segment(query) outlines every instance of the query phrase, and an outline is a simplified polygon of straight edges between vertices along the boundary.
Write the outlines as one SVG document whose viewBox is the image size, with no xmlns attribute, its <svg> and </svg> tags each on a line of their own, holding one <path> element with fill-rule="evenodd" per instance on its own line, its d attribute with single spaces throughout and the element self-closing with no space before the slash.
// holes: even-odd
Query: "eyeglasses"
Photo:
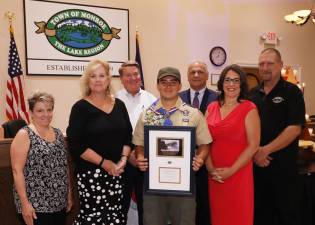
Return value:
<svg viewBox="0 0 315 225">
<path fill-rule="evenodd" d="M 160 84 L 165 87 L 168 86 L 173 86 L 171 87 L 175 86 L 179 83 L 178 80 L 160 80 L 159 83 Z"/>
<path fill-rule="evenodd" d="M 229 78 L 225 78 L 224 81 L 224 83 L 228 84 L 232 83 L 233 84 L 240 84 L 240 79 L 238 78 L 233 78 L 235 79 Z"/>
</svg>

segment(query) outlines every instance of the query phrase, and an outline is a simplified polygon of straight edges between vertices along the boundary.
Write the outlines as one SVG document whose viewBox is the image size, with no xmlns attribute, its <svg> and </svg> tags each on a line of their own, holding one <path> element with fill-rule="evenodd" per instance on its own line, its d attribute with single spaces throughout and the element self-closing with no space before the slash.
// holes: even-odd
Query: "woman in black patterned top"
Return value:
<svg viewBox="0 0 315 225">
<path fill-rule="evenodd" d="M 53 114 L 54 100 L 51 95 L 43 92 L 36 92 L 28 99 L 30 114 L 31 112 L 32 123 L 25 127 L 19 130 L 11 145 L 10 154 L 14 180 L 14 197 L 17 210 L 23 219 L 24 223 L 28 225 L 61 225 L 65 224 L 66 212 L 70 210 L 72 206 L 72 197 L 69 180 L 67 157 L 67 152 L 65 148 L 63 136 L 60 130 L 50 126 Z"/>
<path fill-rule="evenodd" d="M 69 144 L 69 148 L 75 159 L 80 203 L 80 212 L 73 224 L 80 225 L 99 225 L 103 224 L 110 225 L 122 225 L 126 224 L 126 215 L 122 208 L 122 202 L 124 183 L 123 184 L 124 169 L 131 150 L 132 127 L 129 118 L 127 110 L 123 102 L 114 98 L 111 92 L 109 65 L 99 60 L 93 60 L 88 65 L 81 78 L 82 99 L 76 102 L 72 108 L 67 133 Z"/>
</svg>

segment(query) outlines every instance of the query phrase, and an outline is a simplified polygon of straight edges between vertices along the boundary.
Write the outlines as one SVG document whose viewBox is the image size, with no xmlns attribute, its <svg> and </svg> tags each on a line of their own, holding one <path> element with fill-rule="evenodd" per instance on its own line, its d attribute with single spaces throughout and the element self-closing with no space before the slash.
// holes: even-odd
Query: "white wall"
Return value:
<svg viewBox="0 0 315 225">
<path fill-rule="evenodd" d="M 282 57 L 285 65 L 300 66 L 302 69 L 302 82 L 306 83 L 305 94 L 306 110 L 308 114 L 315 114 L 315 105 L 313 99 L 315 95 L 315 89 L 312 87 L 315 81 L 314 74 L 315 58 L 313 54 L 315 51 L 314 36 L 315 38 L 315 24 L 310 21 L 306 24 L 302 26 L 297 26 L 283 21 L 283 16 L 299 9 L 310 9 L 309 1 L 303 1 L 307 3 L 297 3 L 302 1 L 273 1 L 261 3 L 249 3 L 235 4 L 231 5 L 231 12 L 230 16 L 231 32 L 230 40 L 231 46 L 231 62 L 256 63 L 259 53 L 265 46 L 259 38 L 262 33 L 270 31 L 276 32 L 282 39 L 276 47 L 282 53 Z M 255 1 L 246 1 L 253 2 Z"/>
<path fill-rule="evenodd" d="M 315 94 L 315 89 L 311 89 L 311 83 L 315 81 L 312 75 L 314 60 L 312 54 L 315 49 L 312 39 L 315 35 L 315 25 L 310 22 L 302 27 L 286 24 L 283 20 L 283 16 L 304 6 L 308 6 L 307 1 L 280 0 L 274 1 L 253 0 L 249 1 L 243 0 L 225 1 L 215 0 L 211 1 L 203 0 L 161 0 L 157 1 L 139 0 L 123 0 L 119 1 L 111 0 L 92 0 L 88 1 L 78 0 L 58 0 L 62 2 L 67 2 L 129 9 L 130 41 L 131 59 L 134 59 L 135 49 L 135 31 L 137 26 L 140 33 L 140 42 L 141 54 L 144 71 L 146 89 L 156 94 L 156 75 L 159 68 L 169 65 L 180 68 L 183 79 L 183 87 L 187 89 L 186 72 L 187 64 L 194 59 L 201 59 L 207 62 L 211 73 L 218 73 L 223 69 L 211 66 L 208 57 L 211 47 L 218 45 L 224 46 L 228 54 L 228 61 L 225 65 L 236 62 L 256 64 L 259 52 L 265 47 L 260 40 L 260 35 L 265 32 L 273 31 L 284 38 L 277 47 L 282 53 L 286 64 L 302 66 L 302 78 L 306 85 L 305 97 L 307 104 L 307 111 L 311 114 L 315 114 L 315 105 L 310 101 Z M 78 77 L 62 77 L 26 76 L 26 95 L 37 89 L 45 90 L 55 96 L 56 101 L 53 125 L 65 131 L 68 121 L 69 113 L 72 105 L 80 97 Z M 23 0 L 1 0 L 0 17 L 0 80 L 0 123 L 5 122 L 5 85 L 7 73 L 8 49 L 9 45 L 8 22 L 3 17 L 5 11 L 13 11 L 17 17 L 14 21 L 15 37 L 24 70 L 25 70 L 24 23 Z M 114 90 L 121 89 L 119 78 L 113 78 Z M 210 78 L 208 83 L 210 88 Z"/>
</svg>

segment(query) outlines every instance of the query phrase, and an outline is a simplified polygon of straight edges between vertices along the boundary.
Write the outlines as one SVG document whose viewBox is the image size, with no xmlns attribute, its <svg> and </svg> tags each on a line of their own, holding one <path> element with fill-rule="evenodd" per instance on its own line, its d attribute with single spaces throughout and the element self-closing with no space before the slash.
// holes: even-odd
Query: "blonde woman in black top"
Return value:
<svg viewBox="0 0 315 225">
<path fill-rule="evenodd" d="M 97 60 L 93 60 L 88 65 L 81 78 L 82 99 L 76 102 L 72 108 L 67 133 L 70 150 L 74 157 L 76 162 L 79 197 L 80 201 L 80 213 L 73 224 L 117 224 L 122 225 L 126 223 L 126 216 L 122 209 L 122 196 L 124 185 L 122 177 L 131 148 L 132 127 L 129 118 L 127 110 L 123 102 L 114 98 L 111 92 L 109 65 L 103 61 Z"/>
</svg>

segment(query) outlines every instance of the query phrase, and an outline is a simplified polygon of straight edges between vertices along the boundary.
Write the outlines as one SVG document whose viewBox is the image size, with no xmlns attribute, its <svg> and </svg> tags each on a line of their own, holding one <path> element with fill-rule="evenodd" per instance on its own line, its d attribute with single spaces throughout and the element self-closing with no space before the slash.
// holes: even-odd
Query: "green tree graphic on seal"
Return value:
<svg viewBox="0 0 315 225">
<path fill-rule="evenodd" d="M 104 51 L 109 46 L 112 39 L 120 39 L 118 33 L 122 30 L 112 27 L 111 29 L 108 24 L 99 16 L 89 11 L 77 9 L 69 9 L 58 12 L 49 19 L 47 23 L 43 21 L 34 23 L 39 28 L 35 32 L 38 34 L 43 33 L 45 34 L 50 44 L 56 49 L 64 54 L 79 57 L 86 57 L 96 55 Z"/>
</svg>

